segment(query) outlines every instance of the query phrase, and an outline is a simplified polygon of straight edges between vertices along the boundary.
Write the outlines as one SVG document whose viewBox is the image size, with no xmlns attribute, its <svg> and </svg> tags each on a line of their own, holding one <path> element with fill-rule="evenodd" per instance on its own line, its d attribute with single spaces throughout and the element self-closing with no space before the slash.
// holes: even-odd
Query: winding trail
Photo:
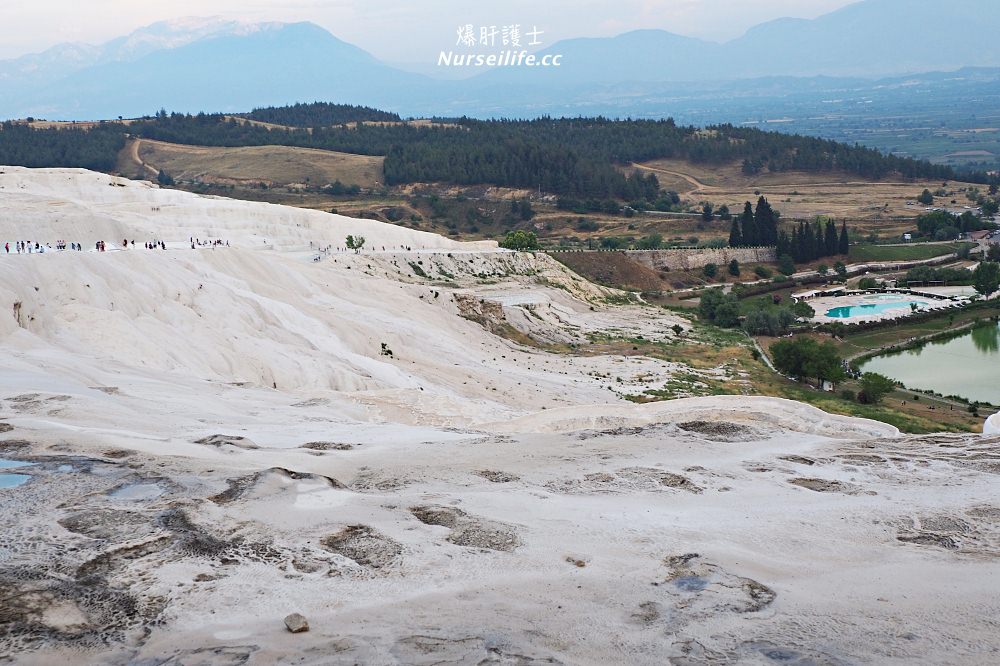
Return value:
<svg viewBox="0 0 1000 666">
<path fill-rule="evenodd" d="M 140 155 L 140 145 L 142 140 L 137 138 L 133 138 L 129 147 L 130 157 L 134 163 L 150 173 L 155 177 L 159 175 L 159 171 L 145 162 Z"/>
<path fill-rule="evenodd" d="M 714 186 L 708 186 L 689 174 L 684 173 L 641 164 L 632 161 L 631 166 L 638 169 L 675 176 L 681 178 L 692 185 L 692 189 L 684 193 L 687 194 L 708 189 L 714 189 Z"/>
</svg>

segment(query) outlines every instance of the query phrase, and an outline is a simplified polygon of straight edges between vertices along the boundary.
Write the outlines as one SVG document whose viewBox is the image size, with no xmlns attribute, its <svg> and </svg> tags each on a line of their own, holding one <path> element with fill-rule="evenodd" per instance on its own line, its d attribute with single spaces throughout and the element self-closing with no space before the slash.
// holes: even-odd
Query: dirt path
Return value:
<svg viewBox="0 0 1000 666">
<path fill-rule="evenodd" d="M 692 189 L 683 193 L 688 194 L 708 189 L 714 189 L 714 188 L 701 182 L 691 175 L 684 173 L 641 164 L 633 162 L 631 166 L 638 169 L 671 175 L 681 178 L 692 185 Z"/>
<path fill-rule="evenodd" d="M 130 157 L 134 163 L 138 165 L 143 169 L 148 172 L 154 177 L 158 176 L 159 172 L 157 169 L 144 162 L 140 155 L 140 149 L 141 139 L 134 138 L 129 147 Z"/>
<path fill-rule="evenodd" d="M 702 191 L 719 191 L 723 192 L 748 187 L 753 187 L 762 189 L 769 188 L 782 188 L 795 187 L 799 188 L 814 187 L 825 187 L 838 186 L 845 187 L 868 186 L 873 185 L 872 181 L 826 181 L 799 183 L 793 182 L 786 183 L 782 182 L 773 182 L 749 184 L 734 184 L 729 186 L 719 185 L 709 185 L 700 181 L 694 176 L 688 173 L 633 162 L 631 166 L 637 169 L 679 177 L 689 183 L 693 188 L 686 193 Z M 913 187 L 913 183 L 901 182 L 879 182 L 878 185 L 896 187 Z"/>
</svg>

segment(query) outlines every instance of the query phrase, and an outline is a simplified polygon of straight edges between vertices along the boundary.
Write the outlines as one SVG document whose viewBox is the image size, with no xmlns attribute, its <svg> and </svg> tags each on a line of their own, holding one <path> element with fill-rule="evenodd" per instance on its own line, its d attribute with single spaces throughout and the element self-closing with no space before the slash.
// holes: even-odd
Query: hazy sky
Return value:
<svg viewBox="0 0 1000 666">
<path fill-rule="evenodd" d="M 545 33 L 539 37 L 545 46 L 564 38 L 583 36 L 607 36 L 638 28 L 656 28 L 722 42 L 737 36 L 754 24 L 784 16 L 812 18 L 857 0 L 506 0 L 502 2 L 472 2 L 465 0 L 173 0 L 145 2 L 130 0 L 1 0 L 0 5 L 0 58 L 10 58 L 69 41 L 100 43 L 156 21 L 191 16 L 222 16 L 253 21 L 313 21 L 340 38 L 364 48 L 383 60 L 400 62 L 424 61 L 441 49 L 453 47 L 457 25 L 535 25 Z"/>
</svg>

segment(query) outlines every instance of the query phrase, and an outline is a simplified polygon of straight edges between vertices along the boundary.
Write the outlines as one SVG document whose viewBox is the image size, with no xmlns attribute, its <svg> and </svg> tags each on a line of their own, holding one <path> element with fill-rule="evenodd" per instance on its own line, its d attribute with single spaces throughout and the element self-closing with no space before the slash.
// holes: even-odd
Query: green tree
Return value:
<svg viewBox="0 0 1000 666">
<path fill-rule="evenodd" d="M 711 263 L 711 262 L 704 265 L 702 271 L 705 277 L 709 278 L 713 278 L 717 275 L 718 267 L 715 263 Z"/>
<path fill-rule="evenodd" d="M 924 189 L 920 195 L 918 195 L 917 200 L 920 203 L 924 205 L 930 205 L 933 203 L 934 199 L 933 195 L 928 189 Z"/>
<path fill-rule="evenodd" d="M 775 245 L 778 239 L 777 224 L 777 214 L 767 201 L 765 197 L 760 196 L 758 200 L 754 215 L 754 219 L 757 230 L 757 244 L 768 246 Z"/>
<path fill-rule="evenodd" d="M 795 272 L 795 265 L 791 256 L 786 254 L 779 257 L 778 262 L 778 269 L 783 275 L 790 276 Z"/>
<path fill-rule="evenodd" d="M 733 218 L 727 204 L 723 204 L 718 208 L 717 213 L 720 219 L 724 221 L 729 221 Z"/>
<path fill-rule="evenodd" d="M 756 223 L 754 217 L 752 205 L 748 200 L 739 219 L 742 236 L 742 244 L 746 246 L 756 246 L 761 244 Z"/>
<path fill-rule="evenodd" d="M 713 221 L 714 213 L 714 208 L 711 203 L 705 202 L 702 207 L 702 219 L 707 222 Z"/>
<path fill-rule="evenodd" d="M 516 230 L 507 233 L 504 239 L 499 242 L 500 247 L 516 251 L 530 251 L 539 249 L 540 247 L 535 233 L 521 230 Z"/>
<path fill-rule="evenodd" d="M 973 272 L 973 285 L 978 293 L 987 296 L 995 292 L 1000 286 L 1000 263 L 985 261 L 979 264 Z"/>
<path fill-rule="evenodd" d="M 846 278 L 847 274 L 847 268 L 845 264 L 841 261 L 837 261 L 834 265 L 834 271 L 841 279 Z"/>
<path fill-rule="evenodd" d="M 525 199 L 520 201 L 512 201 L 511 206 L 511 213 L 519 217 L 522 221 L 526 221 L 530 220 L 534 217 L 535 213 L 529 200 Z"/>
<path fill-rule="evenodd" d="M 660 249 L 663 245 L 663 238 L 661 234 L 655 233 L 641 238 L 637 243 L 637 248 L 641 250 L 651 250 Z"/>
<path fill-rule="evenodd" d="M 732 218 L 731 227 L 729 238 L 729 247 L 739 247 L 744 245 L 743 238 L 740 227 L 740 220 L 737 218 Z"/>
<path fill-rule="evenodd" d="M 877 280 L 873 277 L 865 277 L 860 279 L 858 284 L 858 288 L 864 290 L 877 288 L 879 284 Z"/>
<path fill-rule="evenodd" d="M 347 235 L 345 243 L 347 248 L 353 250 L 358 254 L 367 240 L 362 236 Z"/>
<path fill-rule="evenodd" d="M 740 265 L 738 261 L 734 257 L 728 264 L 728 273 L 732 276 L 738 277 L 740 274 Z"/>
<path fill-rule="evenodd" d="M 825 224 L 824 239 L 824 252 L 823 256 L 832 256 L 839 253 L 839 242 L 838 235 L 835 223 L 830 219 L 828 219 Z"/>
<path fill-rule="evenodd" d="M 705 321 L 713 323 L 721 327 L 734 327 L 739 325 L 739 302 L 733 294 L 725 294 L 719 287 L 703 291 L 699 303 L 699 318 Z"/>
<path fill-rule="evenodd" d="M 162 186 L 173 186 L 175 183 L 174 179 L 165 171 L 161 169 L 158 173 L 157 178 L 157 182 Z"/>
<path fill-rule="evenodd" d="M 787 333 L 791 325 L 795 320 L 795 316 L 786 306 L 767 310 L 761 309 L 753 310 L 747 315 L 742 327 L 744 331 L 751 335 L 765 335 L 775 337 Z"/>
<path fill-rule="evenodd" d="M 849 239 L 848 230 L 846 226 L 846 221 L 842 221 L 842 224 L 838 242 L 838 253 L 845 256 L 849 254 Z"/>
<path fill-rule="evenodd" d="M 891 379 L 883 375 L 872 372 L 865 372 L 860 379 L 861 389 L 861 393 L 857 396 L 860 402 L 868 404 L 877 404 L 881 402 L 883 398 L 895 389 L 895 382 Z"/>
<path fill-rule="evenodd" d="M 783 373 L 802 378 L 815 378 L 819 381 L 829 381 L 835 383 L 842 380 L 845 376 L 842 360 L 837 352 L 836 346 L 832 342 L 828 341 L 821 344 L 812 338 L 799 337 L 788 340 L 782 340 L 771 345 L 770 349 L 775 367 Z"/>
<path fill-rule="evenodd" d="M 720 327 L 731 328 L 739 326 L 740 310 L 739 303 L 735 297 L 730 297 L 720 304 L 716 310 L 714 323 Z"/>
</svg>

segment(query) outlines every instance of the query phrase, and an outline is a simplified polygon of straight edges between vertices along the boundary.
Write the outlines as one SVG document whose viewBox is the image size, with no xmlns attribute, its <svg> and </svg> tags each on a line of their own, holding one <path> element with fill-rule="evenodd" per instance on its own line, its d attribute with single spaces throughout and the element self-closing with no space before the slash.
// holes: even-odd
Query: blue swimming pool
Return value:
<svg viewBox="0 0 1000 666">
<path fill-rule="evenodd" d="M 909 308 L 914 305 L 920 308 L 925 307 L 928 303 L 921 301 L 900 300 L 896 301 L 885 301 L 874 303 L 867 303 L 836 307 L 829 310 L 824 315 L 831 318 L 848 318 L 858 316 L 863 316 L 881 314 L 889 310 L 903 308 Z"/>
</svg>

